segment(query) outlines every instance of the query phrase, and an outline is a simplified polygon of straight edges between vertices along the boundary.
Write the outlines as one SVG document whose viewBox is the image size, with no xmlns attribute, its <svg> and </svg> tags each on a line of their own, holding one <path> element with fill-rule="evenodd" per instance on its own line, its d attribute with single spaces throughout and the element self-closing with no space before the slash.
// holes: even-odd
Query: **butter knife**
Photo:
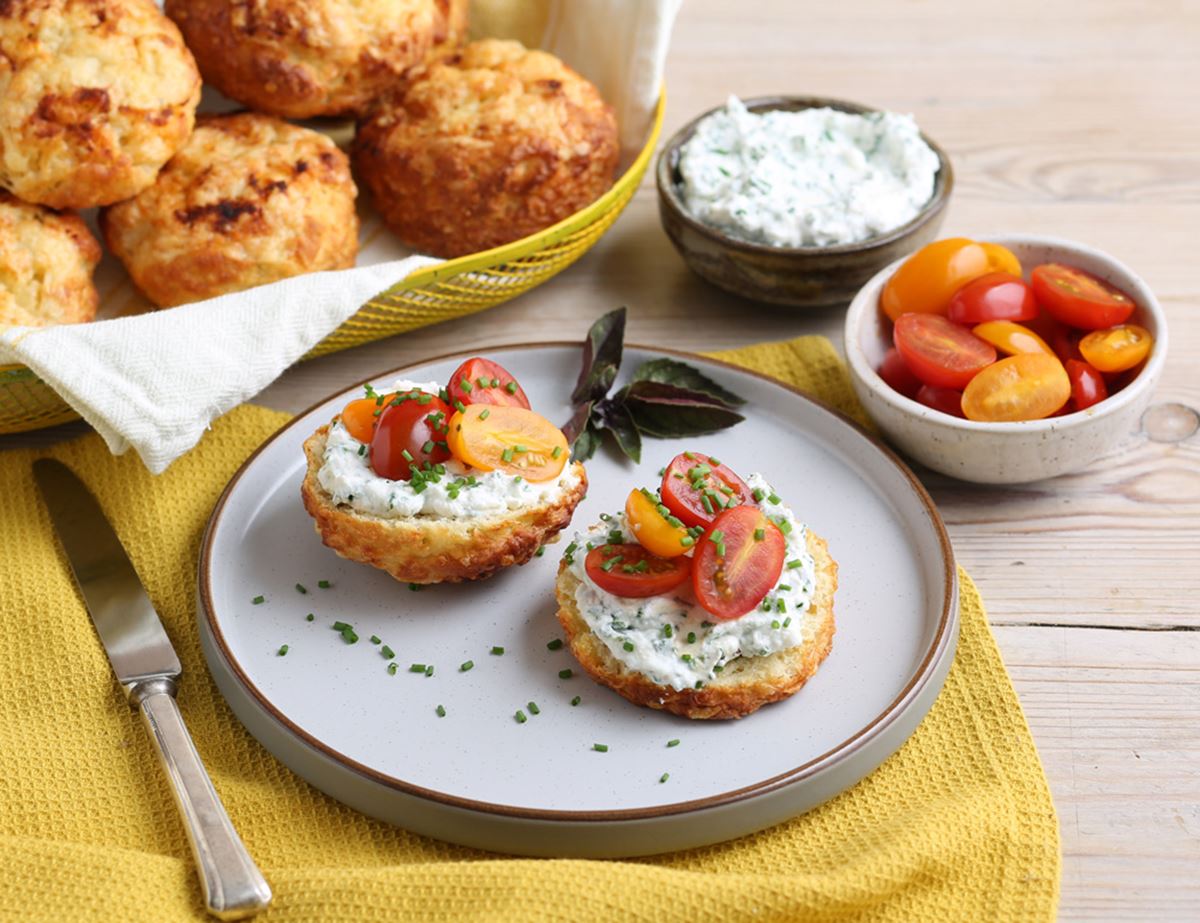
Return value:
<svg viewBox="0 0 1200 923">
<path fill-rule="evenodd" d="M 249 917 L 267 906 L 273 894 L 235 830 L 215 790 L 184 723 L 175 696 L 181 666 L 160 619 L 120 541 L 93 496 L 69 468 L 54 460 L 42 459 L 33 463 L 33 474 L 86 605 L 112 667 L 131 705 L 138 709 L 155 745 L 180 811 L 199 873 L 208 912 L 223 920 Z"/>
</svg>

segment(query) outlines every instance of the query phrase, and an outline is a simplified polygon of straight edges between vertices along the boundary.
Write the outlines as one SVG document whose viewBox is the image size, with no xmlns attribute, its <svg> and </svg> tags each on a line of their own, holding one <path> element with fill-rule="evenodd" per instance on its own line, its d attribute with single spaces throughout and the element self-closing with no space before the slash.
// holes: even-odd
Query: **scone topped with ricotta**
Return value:
<svg viewBox="0 0 1200 923">
<path fill-rule="evenodd" d="M 705 453 L 686 452 L 666 466 L 660 491 L 633 490 L 623 511 L 608 516 L 576 536 L 564 551 L 557 581 L 558 617 L 568 636 L 571 651 L 593 679 L 638 704 L 697 719 L 740 717 L 796 693 L 812 676 L 831 650 L 834 631 L 833 602 L 838 570 L 825 542 L 801 522 L 759 473 L 745 479 Z"/>
<path fill-rule="evenodd" d="M 342 557 L 379 567 L 404 583 L 427 584 L 482 579 L 505 567 L 527 562 L 568 524 L 588 485 L 582 464 L 569 461 L 569 449 L 561 430 L 533 411 L 520 385 L 501 365 L 475 357 L 462 364 L 447 384 L 401 380 L 381 391 L 367 385 L 365 396 L 350 402 L 330 424 L 323 426 L 304 443 L 308 466 L 300 493 L 322 541 Z"/>
</svg>

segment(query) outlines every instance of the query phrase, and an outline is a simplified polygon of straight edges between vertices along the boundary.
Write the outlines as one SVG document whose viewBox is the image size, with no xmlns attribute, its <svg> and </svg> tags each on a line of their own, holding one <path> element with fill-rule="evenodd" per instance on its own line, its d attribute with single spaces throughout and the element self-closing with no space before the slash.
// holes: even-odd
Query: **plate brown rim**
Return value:
<svg viewBox="0 0 1200 923">
<path fill-rule="evenodd" d="M 642 820 L 711 809 L 767 794 L 810 777 L 849 757 L 883 732 L 903 714 L 905 707 L 929 682 L 949 643 L 958 612 L 956 564 L 947 532 L 931 496 L 907 465 L 882 441 L 844 413 L 786 383 L 758 371 L 707 355 L 628 342 L 626 348 L 713 364 L 767 381 L 847 424 L 883 454 L 907 478 L 933 524 L 943 556 L 943 601 L 936 632 L 914 675 L 896 697 L 874 718 L 851 737 L 795 768 L 741 788 L 692 800 L 643 808 L 580 811 L 504 805 L 452 795 L 389 776 L 346 756 L 307 732 L 278 710 L 248 677 L 230 651 L 215 615 L 209 581 L 216 528 L 232 491 L 260 453 L 323 404 L 366 383 L 424 365 L 505 350 L 527 350 L 553 348 L 581 348 L 582 341 L 549 341 L 498 345 L 428 357 L 371 375 L 323 398 L 290 419 L 266 439 L 235 472 L 217 500 L 202 537 L 197 576 L 201 606 L 196 617 L 205 619 L 218 654 L 261 710 L 316 752 L 373 782 L 402 793 L 464 810 L 534 821 L 565 822 L 610 822 Z"/>
</svg>

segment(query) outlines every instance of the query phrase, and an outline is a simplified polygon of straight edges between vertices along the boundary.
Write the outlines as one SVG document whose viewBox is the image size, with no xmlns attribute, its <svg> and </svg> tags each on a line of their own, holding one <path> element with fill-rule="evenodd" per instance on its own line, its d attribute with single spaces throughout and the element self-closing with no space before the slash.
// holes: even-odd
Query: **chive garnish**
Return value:
<svg viewBox="0 0 1200 923">
<path fill-rule="evenodd" d="M 776 610 L 780 613 L 786 613 L 787 609 L 785 600 L 781 598 L 777 598 Z"/>
<path fill-rule="evenodd" d="M 778 591 L 789 592 L 793 589 L 790 585 L 784 584 L 779 584 L 776 588 Z"/>
<path fill-rule="evenodd" d="M 394 662 L 387 664 L 387 671 L 389 675 L 395 675 L 398 668 L 398 664 Z"/>
<path fill-rule="evenodd" d="M 665 772 L 660 776 L 659 783 L 665 783 L 669 778 L 669 772 Z"/>
<path fill-rule="evenodd" d="M 426 666 L 424 673 L 425 677 L 431 677 L 434 673 L 434 667 L 432 664 Z"/>
<path fill-rule="evenodd" d="M 306 621 L 310 622 L 314 621 L 315 617 L 314 613 L 309 613 L 305 616 Z"/>
<path fill-rule="evenodd" d="M 295 583 L 295 588 L 299 593 L 303 594 L 307 594 L 308 591 L 306 587 L 299 583 Z"/>
<path fill-rule="evenodd" d="M 413 592 L 417 592 L 423 590 L 423 585 L 415 583 L 408 583 L 408 589 Z"/>
<path fill-rule="evenodd" d="M 436 713 L 438 717 L 446 717 L 446 710 L 443 705 L 439 704 L 436 708 Z"/>
<path fill-rule="evenodd" d="M 758 542 L 765 540 L 765 529 L 759 528 L 754 531 L 754 540 Z"/>
<path fill-rule="evenodd" d="M 556 459 L 560 457 L 562 453 L 562 446 L 555 446 L 551 453 L 551 458 Z"/>
<path fill-rule="evenodd" d="M 503 655 L 505 651 L 504 647 L 500 646 L 493 646 L 490 651 L 490 654 L 498 656 Z"/>
<path fill-rule="evenodd" d="M 669 748 L 678 746 L 680 743 L 680 739 L 672 739 L 667 742 L 666 746 Z"/>
<path fill-rule="evenodd" d="M 693 659 L 692 655 L 689 653 L 685 653 L 681 655 L 681 660 L 687 663 L 691 663 Z"/>
<path fill-rule="evenodd" d="M 607 752 L 609 748 L 608 749 L 608 745 L 599 743 L 593 743 L 592 750 L 596 752 Z"/>
<path fill-rule="evenodd" d="M 781 629 L 781 623 L 777 620 L 773 620 L 771 623 L 771 629 Z"/>
<path fill-rule="evenodd" d="M 516 710 L 514 717 L 517 723 L 522 724 L 526 723 L 527 717 L 522 710 Z"/>
<path fill-rule="evenodd" d="M 424 673 L 426 669 L 426 664 L 412 663 L 409 668 L 409 672 L 414 673 Z"/>
<path fill-rule="evenodd" d="M 516 393 L 517 389 L 517 385 L 515 381 L 511 381 L 505 386 L 505 390 L 511 395 Z"/>
<path fill-rule="evenodd" d="M 394 658 L 395 652 L 388 645 L 384 644 L 381 648 L 380 653 L 386 659 L 390 660 Z"/>
<path fill-rule="evenodd" d="M 317 584 L 319 588 L 326 589 L 330 588 L 331 584 L 329 580 L 319 580 Z"/>
<path fill-rule="evenodd" d="M 422 452 L 427 455 L 432 453 L 435 447 L 435 443 L 431 440 L 427 440 L 422 447 Z"/>
<path fill-rule="evenodd" d="M 377 645 L 382 644 L 381 639 L 376 635 L 372 635 L 369 639 L 371 644 Z"/>
<path fill-rule="evenodd" d="M 285 644 L 280 646 L 277 652 L 277 656 L 285 656 L 289 649 L 289 645 Z"/>
<path fill-rule="evenodd" d="M 608 559 L 601 564 L 601 569 L 606 572 L 611 571 L 616 564 L 622 561 L 623 556 L 618 554 Z"/>
<path fill-rule="evenodd" d="M 786 562 L 786 569 L 793 569 L 798 568 L 802 566 L 802 561 L 798 559 L 794 559 Z"/>
<path fill-rule="evenodd" d="M 690 547 L 695 544 L 695 539 L 689 535 L 685 535 L 680 538 L 680 542 L 681 546 L 685 547 Z"/>
<path fill-rule="evenodd" d="M 465 412 L 465 406 L 461 400 L 457 400 L 453 403 L 455 407 L 460 413 Z M 458 428 L 461 429 L 461 426 Z"/>
<path fill-rule="evenodd" d="M 527 702 L 527 707 L 530 713 L 534 715 L 540 714 L 540 709 L 538 705 L 533 701 Z"/>
<path fill-rule="evenodd" d="M 251 602 L 255 605 L 261 604 L 265 602 L 265 596 L 259 595 L 252 598 Z"/>
<path fill-rule="evenodd" d="M 623 649 L 628 652 L 632 652 L 635 648 L 635 645 L 629 641 L 625 641 L 623 644 Z"/>
<path fill-rule="evenodd" d="M 482 389 L 489 387 L 489 379 L 481 377 L 476 379 L 476 386 Z"/>
<path fill-rule="evenodd" d="M 510 447 L 504 450 L 501 454 L 502 460 L 507 463 L 512 463 L 514 456 L 514 450 Z"/>
<path fill-rule="evenodd" d="M 772 493 L 767 497 L 769 503 L 777 505 L 781 502 L 781 498 L 777 494 Z"/>
<path fill-rule="evenodd" d="M 708 462 L 713 466 L 719 466 L 721 463 L 717 458 L 713 456 L 709 456 Z"/>
<path fill-rule="evenodd" d="M 687 636 L 687 643 L 692 644 L 696 642 L 696 636 L 695 632 L 689 632 Z"/>
<path fill-rule="evenodd" d="M 541 544 L 535 552 L 535 557 L 541 557 L 544 555 L 546 546 Z"/>
<path fill-rule="evenodd" d="M 558 675 L 560 679 L 570 679 L 573 675 L 573 671 L 568 668 L 559 671 Z"/>
<path fill-rule="evenodd" d="M 570 700 L 570 705 L 574 707 L 579 705 L 581 701 L 581 696 L 577 695 Z"/>
<path fill-rule="evenodd" d="M 553 651 L 561 649 L 563 646 L 563 640 L 556 638 L 548 642 L 546 646 L 549 650 Z"/>
<path fill-rule="evenodd" d="M 782 623 L 784 628 L 788 627 L 792 621 L 792 617 L 788 616 Z"/>
<path fill-rule="evenodd" d="M 461 390 L 466 393 L 470 393 L 473 389 L 471 383 L 464 377 L 460 379 L 460 384 Z"/>
<path fill-rule="evenodd" d="M 766 492 L 763 488 L 757 487 L 752 490 L 752 498 L 757 502 L 761 502 L 766 496 Z"/>
<path fill-rule="evenodd" d="M 696 455 L 690 451 L 685 451 L 684 456 L 689 460 L 695 460 Z"/>
<path fill-rule="evenodd" d="M 472 669 L 474 665 L 473 661 L 469 660 L 460 664 L 459 671 L 462 672 L 466 672 Z"/>
<path fill-rule="evenodd" d="M 490 410 L 486 409 L 486 408 L 479 413 L 479 419 L 482 421 L 487 419 L 490 414 Z"/>
<path fill-rule="evenodd" d="M 711 515 L 715 512 L 713 505 L 707 493 L 701 496 L 701 500 L 704 507 L 705 511 Z"/>
<path fill-rule="evenodd" d="M 674 632 L 672 627 L 669 623 L 665 623 L 662 627 L 662 633 L 664 637 L 668 638 L 672 637 Z"/>
</svg>

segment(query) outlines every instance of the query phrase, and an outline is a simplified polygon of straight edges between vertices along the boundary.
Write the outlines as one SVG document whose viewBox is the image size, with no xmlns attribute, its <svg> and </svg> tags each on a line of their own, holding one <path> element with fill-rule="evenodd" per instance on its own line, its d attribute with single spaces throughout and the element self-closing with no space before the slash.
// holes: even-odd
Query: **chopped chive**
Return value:
<svg viewBox="0 0 1200 923">
<path fill-rule="evenodd" d="M 788 627 L 792 621 L 792 617 L 788 616 L 782 623 L 784 628 Z"/>
<path fill-rule="evenodd" d="M 299 593 L 303 594 L 307 594 L 308 591 L 306 587 L 299 583 L 295 583 L 295 588 Z"/>
<path fill-rule="evenodd" d="M 377 645 L 382 644 L 381 639 L 376 635 L 372 635 L 369 640 L 371 644 Z"/>
<path fill-rule="evenodd" d="M 432 400 L 434 396 L 427 393 L 422 393 L 416 396 L 417 402 L 420 405 L 428 405 Z"/>
<path fill-rule="evenodd" d="M 591 749 L 596 752 L 607 752 L 609 748 L 606 744 L 594 743 Z"/>
<path fill-rule="evenodd" d="M 695 689 L 699 690 L 703 688 L 705 684 L 702 680 L 697 680 L 694 686 Z"/>
<path fill-rule="evenodd" d="M 285 656 L 289 649 L 289 645 L 285 644 L 280 646 L 277 652 L 277 656 Z"/>
<path fill-rule="evenodd" d="M 261 604 L 265 602 L 265 596 L 259 595 L 252 598 L 251 602 L 255 605 Z"/>
<path fill-rule="evenodd" d="M 723 541 L 717 543 L 716 548 L 718 556 L 722 558 L 726 557 L 726 547 Z"/>
<path fill-rule="evenodd" d="M 504 647 L 500 646 L 493 646 L 490 651 L 490 654 L 498 656 L 503 655 L 505 651 Z"/>
<path fill-rule="evenodd" d="M 771 629 L 781 629 L 781 623 L 777 620 L 773 620 L 771 623 Z"/>
<path fill-rule="evenodd" d="M 719 673 L 723 672 L 724 666 L 720 664 L 716 664 L 713 668 L 714 673 Z"/>
<path fill-rule="evenodd" d="M 573 671 L 567 667 L 566 669 L 560 670 L 558 674 L 559 678 L 564 679 L 570 679 L 573 675 Z"/>
<path fill-rule="evenodd" d="M 690 451 L 685 451 L 684 456 L 689 460 L 695 460 L 696 455 Z"/>
<path fill-rule="evenodd" d="M 486 409 L 486 408 L 479 413 L 479 418 L 482 422 L 482 420 L 486 420 L 490 414 L 490 410 Z"/>
<path fill-rule="evenodd" d="M 687 636 L 687 643 L 692 644 L 696 642 L 696 636 L 695 632 L 689 632 Z"/>
<path fill-rule="evenodd" d="M 306 621 L 310 622 L 314 621 L 315 617 L 314 613 L 309 613 L 305 616 Z"/>
<path fill-rule="evenodd" d="M 628 652 L 632 652 L 635 648 L 635 645 L 629 641 L 625 641 L 623 644 L 623 649 Z"/>
<path fill-rule="evenodd" d="M 622 561 L 623 556 L 618 554 L 608 559 L 601 564 L 601 569 L 606 572 L 611 571 L 616 564 Z"/>
<path fill-rule="evenodd" d="M 447 390 L 444 388 L 440 388 L 438 393 L 438 397 L 443 401 L 448 401 L 449 397 Z"/>
<path fill-rule="evenodd" d="M 516 393 L 517 389 L 517 385 L 515 381 L 511 381 L 505 386 L 505 390 L 511 395 Z"/>
<path fill-rule="evenodd" d="M 718 466 L 722 463 L 714 456 L 709 456 L 708 460 L 710 465 Z"/>
<path fill-rule="evenodd" d="M 418 592 L 423 589 L 423 585 L 416 583 L 408 583 L 408 589 L 413 592 Z"/>
<path fill-rule="evenodd" d="M 446 710 L 443 705 L 439 704 L 435 710 L 438 717 L 446 717 Z"/>
<path fill-rule="evenodd" d="M 387 665 L 387 671 L 389 675 L 395 675 L 399 666 L 396 662 L 392 662 Z"/>
<path fill-rule="evenodd" d="M 427 677 L 431 677 L 434 673 L 434 667 L 431 663 L 431 665 L 427 665 L 424 674 Z"/>
<path fill-rule="evenodd" d="M 481 377 L 476 379 L 476 386 L 482 389 L 489 387 L 489 379 Z"/>
<path fill-rule="evenodd" d="M 538 705 L 533 701 L 527 702 L 527 707 L 530 713 L 534 715 L 540 714 L 540 709 Z"/>
<path fill-rule="evenodd" d="M 468 660 L 460 664 L 459 671 L 462 672 L 466 672 L 472 669 L 474 665 L 473 661 Z"/>
<path fill-rule="evenodd" d="M 331 584 L 329 580 L 319 580 L 317 584 L 319 588 L 326 589 L 330 588 L 332 584 Z"/>
<path fill-rule="evenodd" d="M 772 493 L 767 497 L 769 503 L 777 505 L 781 502 L 781 498 L 777 494 Z"/>
<path fill-rule="evenodd" d="M 514 717 L 517 723 L 522 724 L 526 723 L 527 717 L 522 710 L 516 710 Z"/>
<path fill-rule="evenodd" d="M 500 387 L 501 383 L 499 378 L 494 377 L 490 381 L 490 387 Z"/>
<path fill-rule="evenodd" d="M 471 384 L 468 379 L 464 377 L 460 379 L 460 384 L 461 390 L 466 393 L 470 393 L 473 389 Z"/>
<path fill-rule="evenodd" d="M 410 452 L 405 448 L 401 453 L 402 457 L 411 464 L 414 460 L 414 458 Z"/>
<path fill-rule="evenodd" d="M 752 498 L 757 502 L 761 502 L 766 496 L 766 492 L 762 487 L 757 487 L 752 490 Z"/>
<path fill-rule="evenodd" d="M 351 628 L 350 624 L 340 621 L 335 621 L 332 626 L 333 630 L 340 632 Z"/>
<path fill-rule="evenodd" d="M 560 457 L 563 451 L 561 446 L 556 446 L 552 449 L 551 456 L 554 460 Z"/>
<path fill-rule="evenodd" d="M 455 407 L 460 413 L 465 412 L 465 406 L 461 400 L 457 400 L 453 403 Z M 458 427 L 461 429 L 461 426 Z"/>
<path fill-rule="evenodd" d="M 555 651 L 561 649 L 563 646 L 563 640 L 556 638 L 548 642 L 546 646 L 548 650 Z"/>
<path fill-rule="evenodd" d="M 794 569 L 798 568 L 802 566 L 802 561 L 799 559 L 794 559 L 786 562 L 786 569 Z"/>
<path fill-rule="evenodd" d="M 791 533 L 792 529 L 791 523 L 787 520 L 781 517 L 776 523 L 778 527 L 785 535 Z"/>
<path fill-rule="evenodd" d="M 770 598 L 764 598 L 761 603 L 759 607 L 761 611 L 767 612 L 771 611 L 772 606 Z"/>
<path fill-rule="evenodd" d="M 669 777 L 669 772 L 665 772 L 660 776 L 659 783 L 664 783 L 668 781 Z"/>
<path fill-rule="evenodd" d="M 394 658 L 395 652 L 386 644 L 381 647 L 380 654 L 386 659 L 390 660 Z"/>
<path fill-rule="evenodd" d="M 669 748 L 678 746 L 680 743 L 680 739 L 672 739 L 667 742 L 666 746 Z"/>
<path fill-rule="evenodd" d="M 577 695 L 570 700 L 570 705 L 574 707 L 579 705 L 581 701 L 581 696 Z"/>
<path fill-rule="evenodd" d="M 760 528 L 755 530 L 753 534 L 755 541 L 760 542 L 765 540 L 765 529 Z"/>
<path fill-rule="evenodd" d="M 427 455 L 430 454 L 434 451 L 435 445 L 432 440 L 427 440 L 422 447 L 422 452 Z"/>
<path fill-rule="evenodd" d="M 783 598 L 777 598 L 776 610 L 780 613 L 784 613 L 787 611 L 786 602 Z"/>
<path fill-rule="evenodd" d="M 689 535 L 685 535 L 680 538 L 680 542 L 681 546 L 685 547 L 690 547 L 695 544 L 695 539 Z"/>
<path fill-rule="evenodd" d="M 426 669 L 426 664 L 412 663 L 409 668 L 409 672 L 414 673 L 424 673 Z"/>
<path fill-rule="evenodd" d="M 512 463 L 514 456 L 514 450 L 510 447 L 504 450 L 501 454 L 502 460 L 507 463 Z"/>
<path fill-rule="evenodd" d="M 778 591 L 789 592 L 793 589 L 790 585 L 784 584 L 779 584 L 776 588 Z"/>
<path fill-rule="evenodd" d="M 715 511 L 712 503 L 707 494 L 703 494 L 701 497 L 702 503 L 706 512 L 712 515 Z"/>
<path fill-rule="evenodd" d="M 674 632 L 673 627 L 669 624 L 664 624 L 662 627 L 662 633 L 664 637 L 668 638 L 672 637 Z"/>
<path fill-rule="evenodd" d="M 693 659 L 692 655 L 689 653 L 685 653 L 681 655 L 681 660 L 687 663 L 691 663 Z"/>
</svg>

